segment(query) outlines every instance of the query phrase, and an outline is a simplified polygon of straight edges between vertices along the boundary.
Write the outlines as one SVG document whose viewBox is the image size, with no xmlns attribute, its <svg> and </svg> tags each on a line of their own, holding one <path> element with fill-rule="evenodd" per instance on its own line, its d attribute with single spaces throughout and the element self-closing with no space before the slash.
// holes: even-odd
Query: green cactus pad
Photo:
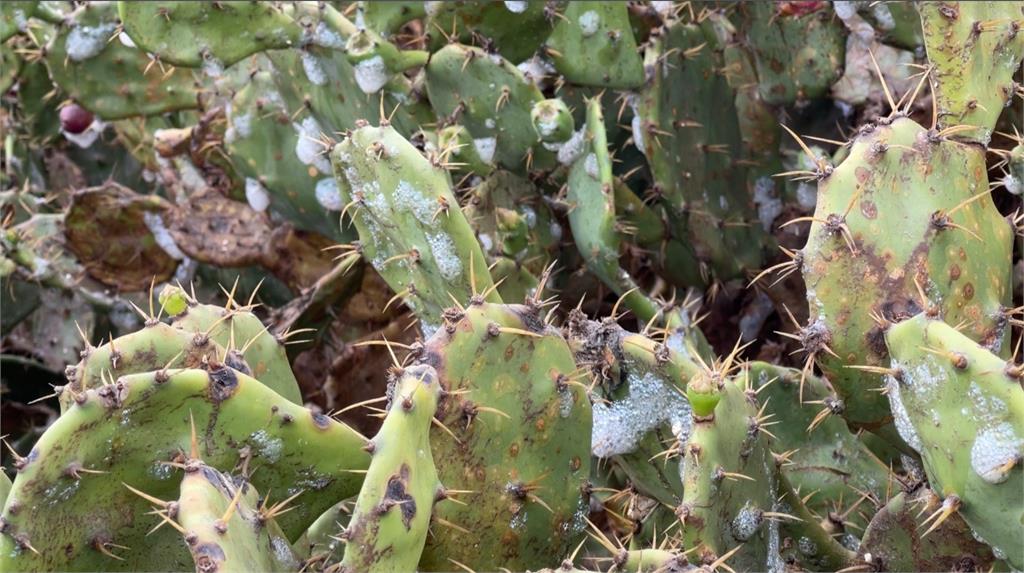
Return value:
<svg viewBox="0 0 1024 573">
<path fill-rule="evenodd" d="M 209 466 L 198 462 L 186 469 L 182 478 L 176 509 L 177 520 L 183 530 L 184 542 L 191 554 L 197 571 L 237 571 L 286 572 L 295 571 L 301 564 L 292 552 L 287 539 L 274 519 L 266 517 L 266 507 L 261 511 L 259 496 L 255 489 L 245 481 L 239 482 Z"/>
<path fill-rule="evenodd" d="M 482 38 L 507 60 L 517 64 L 533 55 L 551 31 L 551 26 L 545 18 L 546 2 L 537 0 L 512 2 L 476 2 L 465 0 L 433 1 L 424 2 L 428 16 L 425 22 L 425 28 L 428 32 L 432 51 L 439 51 L 447 43 L 458 42 L 469 43 Z"/>
<path fill-rule="evenodd" d="M 1002 564 L 998 564 L 989 547 L 977 540 L 961 516 L 953 515 L 933 531 L 927 532 L 931 524 L 923 521 L 941 506 L 942 500 L 925 487 L 911 493 L 898 492 L 874 516 L 862 536 L 859 552 L 860 558 L 869 564 L 890 571 L 951 571 L 957 569 L 989 570 L 993 568 L 998 571 L 1006 570 Z"/>
<path fill-rule="evenodd" d="M 884 335 L 892 357 L 892 367 L 899 372 L 887 379 L 888 396 L 900 435 L 920 453 L 932 488 L 943 501 L 943 507 L 957 510 L 974 532 L 1015 568 L 1024 567 L 1024 545 L 1018 543 L 1024 533 L 1024 405 L 1020 365 L 1007 362 L 940 320 L 931 320 L 923 313 L 892 327 Z"/>
<path fill-rule="evenodd" d="M 539 89 L 527 80 L 515 66 L 497 55 L 490 55 L 481 49 L 451 43 L 433 54 L 426 70 L 426 88 L 432 107 L 437 115 L 465 126 L 472 137 L 477 153 L 485 163 L 495 163 L 511 171 L 522 173 L 527 169 L 528 154 L 532 154 L 532 162 L 535 169 L 553 165 L 552 154 L 541 146 L 534 147 L 538 139 L 531 125 L 530 113 L 534 104 L 545 99 Z"/>
<path fill-rule="evenodd" d="M 464 305 L 475 294 L 486 292 L 489 300 L 498 300 L 480 247 L 452 192 L 448 174 L 422 156 L 416 148 L 389 126 L 373 127 L 364 125 L 358 128 L 333 150 L 331 156 L 339 189 L 345 202 L 352 204 L 348 210 L 359 232 L 363 255 L 424 322 L 435 327 L 441 323 L 441 312 L 454 298 Z"/>
<path fill-rule="evenodd" d="M 785 3 L 753 2 L 741 5 L 740 27 L 745 29 L 747 44 L 753 53 L 758 79 L 758 91 L 762 100 L 771 105 L 790 105 L 799 100 L 819 98 L 826 94 L 833 83 L 842 75 L 845 59 L 846 29 L 842 21 L 836 17 L 829 3 L 820 2 L 820 9 L 805 14 L 785 13 Z"/>
<path fill-rule="evenodd" d="M 190 567 L 190 558 L 176 531 L 167 526 L 146 537 L 146 532 L 161 521 L 145 514 L 150 504 L 121 485 L 122 481 L 161 500 L 173 499 L 178 491 L 173 468 L 166 465 L 190 451 L 190 415 L 198 432 L 199 452 L 206 463 L 223 471 L 237 466 L 252 472 L 252 485 L 283 498 L 302 490 L 295 508 L 277 520 L 289 538 L 298 537 L 328 506 L 357 493 L 362 477 L 351 471 L 367 468 L 370 457 L 361 450 L 366 440 L 347 426 L 289 402 L 254 379 L 221 366 L 212 370 L 173 370 L 127 376 L 113 384 L 83 393 L 78 401 L 48 429 L 25 458 L 3 511 L 4 534 L 0 540 L 0 563 L 4 570 L 143 571 L 183 570 Z M 96 549 L 97 542 L 128 546 L 119 562 Z M 95 476 L 86 469 L 107 472 Z"/>
<path fill-rule="evenodd" d="M 434 428 L 431 437 L 431 447 L 442 483 L 448 488 L 472 491 L 457 498 L 467 504 L 439 503 L 434 514 L 461 529 L 434 522 L 420 565 L 422 571 L 451 571 L 451 559 L 475 569 L 492 570 L 503 567 L 515 570 L 537 567 L 564 557 L 576 546 L 586 525 L 587 499 L 582 490 L 590 471 L 590 442 L 591 408 L 585 390 L 571 380 L 575 366 L 571 351 L 557 331 L 543 322 L 539 307 L 483 304 L 448 310 L 449 320 L 425 345 L 418 361 L 434 367 L 448 395 L 436 416 L 453 434 Z"/>
<path fill-rule="evenodd" d="M 307 116 L 291 121 L 281 96 L 274 87 L 269 72 L 257 72 L 251 79 L 250 83 L 237 92 L 228 109 L 228 129 L 224 145 L 239 172 L 245 177 L 246 198 L 253 208 L 260 211 L 271 208 L 301 229 L 312 231 L 340 240 L 343 236 L 337 224 L 337 215 L 343 206 L 327 158 L 316 153 L 322 149 L 314 139 L 319 136 L 319 125 L 314 126 Z M 318 167 L 327 168 L 322 173 Z"/>
<path fill-rule="evenodd" d="M 651 80 L 637 99 L 637 118 L 634 123 L 633 139 L 646 156 L 654 179 L 654 193 L 664 201 L 675 235 L 689 239 L 699 259 L 709 264 L 717 279 L 726 280 L 760 266 L 763 237 L 746 184 L 746 169 L 739 164 L 742 143 L 732 90 L 720 70 L 725 63 L 714 53 L 719 44 L 708 21 L 702 26 L 678 23 L 669 26 L 645 53 L 645 65 L 652 70 Z"/>
<path fill-rule="evenodd" d="M 162 61 L 178 66 L 196 68 L 205 67 L 214 74 L 252 54 L 266 50 L 287 48 L 298 45 L 302 38 L 302 28 L 275 4 L 241 0 L 201 3 L 184 1 L 134 2 L 118 1 L 118 11 L 126 32 L 141 49 L 158 56 Z"/>
<path fill-rule="evenodd" d="M 111 120 L 135 116 L 142 116 L 198 107 L 197 92 L 192 75 L 189 71 L 156 65 L 142 50 L 125 44 L 117 38 L 111 39 L 117 32 L 117 15 L 112 4 L 86 3 L 76 9 L 49 42 L 45 60 L 52 80 L 66 92 L 68 96 L 103 119 Z"/>
<path fill-rule="evenodd" d="M 854 503 L 862 493 L 869 493 L 876 498 L 883 498 L 890 478 L 889 468 L 880 460 L 849 430 L 841 417 L 843 404 L 830 390 L 824 380 L 809 374 L 803 382 L 803 402 L 800 401 L 801 371 L 753 361 L 747 371 L 752 387 L 758 390 L 758 397 L 762 404 L 767 404 L 766 412 L 774 414 L 772 432 L 777 438 L 774 449 L 781 452 L 796 450 L 781 469 L 791 483 L 802 492 L 818 492 L 804 504 L 821 518 L 828 518 L 831 512 L 841 513 L 846 507 L 833 507 L 841 499 L 848 500 L 847 505 Z M 852 512 L 846 519 L 834 524 L 838 533 L 860 531 L 868 524 L 858 513 Z"/>
<path fill-rule="evenodd" d="M 1011 230 L 988 196 L 983 150 L 940 138 L 908 118 L 898 117 L 889 124 L 865 127 L 851 144 L 848 157 L 833 170 L 829 165 L 818 184 L 817 206 L 807 243 L 802 252 L 802 270 L 807 289 L 810 312 L 809 325 L 800 332 L 805 350 L 815 353 L 817 361 L 845 404 L 844 418 L 855 428 L 884 431 L 892 418 L 884 396 L 875 390 L 883 385 L 879 374 L 846 366 L 887 366 L 887 354 L 882 329 L 872 316 L 895 323 L 930 305 L 952 324 L 967 320 L 964 334 L 995 349 L 1002 348 L 1006 332 L 1000 313 L 1009 302 Z"/>
<path fill-rule="evenodd" d="M 347 544 L 340 571 L 345 573 L 407 571 L 415 570 L 426 541 L 433 505 L 444 492 L 431 454 L 430 431 L 442 390 L 436 373 L 431 367 L 420 365 L 407 368 L 390 389 L 391 402 L 383 425 L 371 441 L 372 460 L 349 523 L 342 536 Z"/>
<path fill-rule="evenodd" d="M 237 302 L 225 307 L 200 304 L 194 300 L 190 300 L 188 309 L 172 318 L 171 326 L 192 336 L 193 340 L 207 337 L 228 351 L 228 357 L 220 359 L 232 366 L 232 360 L 240 359 L 250 371 L 244 373 L 264 382 L 270 388 L 280 395 L 296 404 L 302 404 L 301 394 L 287 357 L 284 342 L 269 331 L 259 318 L 246 308 L 238 308 Z M 168 286 L 164 290 L 174 290 L 179 288 Z"/>
<path fill-rule="evenodd" d="M 919 8 L 928 58 L 933 67 L 932 84 L 936 99 L 939 128 L 967 125 L 976 129 L 957 132 L 958 137 L 965 137 L 987 145 L 998 118 L 1004 107 L 1010 104 L 1015 88 L 1014 77 L 1024 55 L 1024 36 L 1018 32 L 1024 24 L 1024 11 L 1018 2 L 948 2 L 930 1 L 920 3 Z"/>
<path fill-rule="evenodd" d="M 567 81 L 581 85 L 625 89 L 639 88 L 644 82 L 644 69 L 630 23 L 627 4 L 618 2 L 570 2 L 556 24 L 545 45 L 555 67 Z"/>
<path fill-rule="evenodd" d="M 680 519 L 685 547 L 700 547 L 692 558 L 708 564 L 741 544 L 743 548 L 728 561 L 733 569 L 772 570 L 772 559 L 780 559 L 773 551 L 778 549 L 779 521 L 763 517 L 764 512 L 773 511 L 778 490 L 774 464 L 767 445 L 767 436 L 756 426 L 757 406 L 738 383 L 728 380 L 710 390 L 720 398 L 710 416 L 695 417 L 692 433 L 684 449 L 681 470 L 683 481 L 683 499 L 676 511 Z"/>
<path fill-rule="evenodd" d="M 612 164 L 604 129 L 604 123 L 599 100 L 593 99 L 587 103 L 588 114 L 582 151 L 569 170 L 567 200 L 570 204 L 569 219 L 576 245 L 589 270 L 597 276 L 610 288 L 619 295 L 624 297 L 623 304 L 633 312 L 641 322 L 646 323 L 659 314 L 660 310 L 657 304 L 639 289 L 633 280 L 619 265 L 618 258 L 621 238 L 616 228 L 615 197 Z"/>
</svg>

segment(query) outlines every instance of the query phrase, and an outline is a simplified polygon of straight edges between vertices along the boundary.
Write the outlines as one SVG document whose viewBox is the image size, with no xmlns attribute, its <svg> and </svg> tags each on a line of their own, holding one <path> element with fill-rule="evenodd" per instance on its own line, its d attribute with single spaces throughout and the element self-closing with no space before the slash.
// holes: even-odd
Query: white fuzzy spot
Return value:
<svg viewBox="0 0 1024 573">
<path fill-rule="evenodd" d="M 496 138 L 492 137 L 482 138 L 473 140 L 475 150 L 482 161 L 487 164 L 492 164 L 496 148 Z"/>
<path fill-rule="evenodd" d="M 424 1 L 424 9 L 427 16 L 431 17 L 435 15 L 443 8 L 444 2 L 437 0 L 431 1 Z"/>
<path fill-rule="evenodd" d="M 428 198 L 421 193 L 411 184 L 401 179 L 392 194 L 392 201 L 396 210 L 411 212 L 416 219 L 425 226 L 432 227 L 436 224 L 434 214 L 437 210 L 439 203 Z"/>
<path fill-rule="evenodd" d="M 527 205 L 523 205 L 520 210 L 520 212 L 529 229 L 533 229 L 536 225 L 537 219 L 537 215 L 535 210 L 531 206 Z"/>
<path fill-rule="evenodd" d="M 593 35 L 598 31 L 600 24 L 600 16 L 596 11 L 590 10 L 579 16 L 578 21 L 583 37 L 588 37 Z"/>
<path fill-rule="evenodd" d="M 528 2 L 524 0 L 506 0 L 504 4 L 507 10 L 514 13 L 521 13 L 525 12 L 528 6 Z"/>
<path fill-rule="evenodd" d="M 478 239 L 482 247 L 485 252 L 492 252 L 493 246 L 493 241 L 490 236 L 490 235 L 482 233 L 478 235 Z"/>
<path fill-rule="evenodd" d="M 324 149 L 318 140 L 322 130 L 315 118 L 310 116 L 303 119 L 301 124 L 293 123 L 293 128 L 298 136 L 295 145 L 295 152 L 297 157 L 303 164 L 312 165 L 323 174 L 328 174 L 332 172 L 329 159 L 322 153 Z"/>
<path fill-rule="evenodd" d="M 245 182 L 245 195 L 248 203 L 251 208 L 256 211 L 261 212 L 265 211 L 269 207 L 270 201 L 270 196 L 267 190 L 258 179 L 246 177 Z"/>
<path fill-rule="evenodd" d="M 557 116 L 551 116 L 549 117 L 543 117 L 538 121 L 537 126 L 540 133 L 543 137 L 548 137 L 555 133 L 559 126 L 559 124 Z"/>
<path fill-rule="evenodd" d="M 245 139 L 251 135 L 252 127 L 252 113 L 238 114 L 233 114 L 229 105 L 228 110 L 230 128 L 226 131 L 225 138 L 229 143 L 239 138 Z"/>
<path fill-rule="evenodd" d="M 462 261 L 459 256 L 454 243 L 450 237 L 444 232 L 427 235 L 433 257 L 442 276 L 449 281 L 454 280 L 459 277 L 462 271 Z"/>
<path fill-rule="evenodd" d="M 65 50 L 69 59 L 76 61 L 83 61 L 100 54 L 106 46 L 108 40 L 117 27 L 115 23 L 106 23 L 95 27 L 85 26 L 77 26 L 72 29 L 65 40 Z"/>
<path fill-rule="evenodd" d="M 562 236 L 563 232 L 561 225 L 553 221 L 550 225 L 549 231 L 555 241 L 560 241 Z"/>
<path fill-rule="evenodd" d="M 345 41 L 339 34 L 324 22 L 320 21 L 317 25 L 312 36 L 312 40 L 315 45 L 327 48 L 340 50 L 345 48 Z"/>
<path fill-rule="evenodd" d="M 1024 439 L 1018 437 L 1012 425 L 1006 421 L 992 426 L 981 429 L 976 436 L 971 449 L 971 466 L 975 473 L 988 483 L 997 484 L 1006 480 L 1009 476 L 1008 468 L 1012 468 L 1014 462 L 1024 456 Z"/>
<path fill-rule="evenodd" d="M 177 246 L 171 234 L 165 225 L 160 214 L 152 212 L 145 212 L 143 215 L 144 224 L 153 236 L 158 246 L 167 253 L 167 255 L 176 260 L 181 260 L 186 257 Z"/>
<path fill-rule="evenodd" d="M 373 58 L 367 59 L 360 62 L 355 66 L 355 79 L 360 89 L 367 94 L 373 94 L 378 92 L 389 80 L 389 75 L 384 62 L 381 56 L 374 56 Z"/>
<path fill-rule="evenodd" d="M 427 322 L 421 320 L 420 325 L 423 336 L 423 340 L 429 340 L 437 331 L 440 327 L 439 325 L 431 324 Z"/>
<path fill-rule="evenodd" d="M 88 128 L 80 133 L 75 134 L 62 130 L 64 138 L 81 148 L 88 148 L 97 140 L 102 132 L 105 128 L 106 124 L 99 119 L 95 119 Z"/>
<path fill-rule="evenodd" d="M 322 63 L 319 57 L 307 51 L 302 51 L 301 56 L 304 71 L 307 78 L 314 85 L 322 86 L 327 84 L 327 76 Z"/>
<path fill-rule="evenodd" d="M 888 392 L 887 393 L 892 413 L 894 417 L 894 423 L 901 438 L 911 447 L 916 451 L 920 452 L 923 448 L 921 441 L 911 421 L 908 413 L 903 403 L 900 391 L 900 384 L 894 377 L 886 376 Z"/>
<path fill-rule="evenodd" d="M 589 153 L 584 160 L 584 170 L 590 177 L 596 180 L 600 180 L 600 173 L 597 158 L 595 153 Z"/>
<path fill-rule="evenodd" d="M 122 31 L 118 34 L 118 38 L 122 45 L 131 48 L 136 48 L 136 44 L 132 40 L 126 33 Z"/>
<path fill-rule="evenodd" d="M 258 455 L 262 456 L 267 463 L 274 464 L 280 459 L 284 445 L 281 439 L 270 435 L 264 430 L 260 430 L 250 435 L 250 439 Z"/>
<path fill-rule="evenodd" d="M 207 77 L 214 78 L 220 77 L 224 71 L 224 64 L 212 56 L 207 55 L 204 59 L 203 63 L 201 67 L 202 71 Z"/>
<path fill-rule="evenodd" d="M 534 57 L 517 65 L 517 69 L 522 73 L 526 80 L 535 85 L 540 85 L 544 79 L 555 72 L 553 65 L 546 60 L 538 56 Z"/>
<path fill-rule="evenodd" d="M 774 220 L 783 212 L 783 205 L 781 199 L 775 195 L 775 182 L 769 176 L 762 176 L 755 181 L 754 186 L 754 195 L 753 200 L 757 206 L 759 219 L 765 231 L 770 233 Z"/>
<path fill-rule="evenodd" d="M 671 0 L 652 0 L 651 5 L 663 18 L 672 14 L 675 7 L 675 2 Z"/>
<path fill-rule="evenodd" d="M 749 501 L 741 509 L 733 520 L 731 524 L 732 533 L 735 539 L 741 542 L 749 540 L 757 531 L 764 520 L 763 513 L 760 509 L 749 504 Z"/>
<path fill-rule="evenodd" d="M 593 406 L 592 454 L 599 457 L 608 457 L 633 451 L 644 435 L 665 421 L 669 422 L 676 437 L 685 442 L 691 432 L 693 423 L 691 407 L 683 395 L 652 373 L 640 375 L 631 372 L 628 376 L 628 395 L 610 403 L 597 402 Z"/>
<path fill-rule="evenodd" d="M 557 158 L 560 163 L 564 165 L 571 165 L 584 151 L 586 144 L 584 132 L 586 128 L 582 128 L 576 131 L 570 139 L 560 144 L 554 144 L 550 148 L 546 143 L 544 147 L 557 150 Z"/>
<path fill-rule="evenodd" d="M 1024 186 L 1018 178 L 1012 174 L 1008 173 L 1001 181 L 1005 189 L 1010 193 L 1014 195 L 1021 195 L 1024 190 Z"/>
<path fill-rule="evenodd" d="M 817 200 L 817 190 L 815 186 L 804 182 L 798 184 L 796 191 L 797 200 L 801 208 L 808 211 L 812 210 L 815 208 Z"/>
<path fill-rule="evenodd" d="M 332 177 L 326 177 L 318 181 L 315 187 L 315 196 L 319 204 L 326 209 L 330 211 L 342 211 L 344 204 L 336 180 Z"/>
<path fill-rule="evenodd" d="M 641 116 L 635 112 L 631 120 L 631 126 L 634 144 L 641 153 L 646 154 L 645 143 Z"/>
<path fill-rule="evenodd" d="M 888 6 L 883 2 L 874 2 L 871 6 L 872 15 L 876 25 L 880 30 L 887 31 L 893 30 L 896 26 L 894 18 Z"/>
</svg>

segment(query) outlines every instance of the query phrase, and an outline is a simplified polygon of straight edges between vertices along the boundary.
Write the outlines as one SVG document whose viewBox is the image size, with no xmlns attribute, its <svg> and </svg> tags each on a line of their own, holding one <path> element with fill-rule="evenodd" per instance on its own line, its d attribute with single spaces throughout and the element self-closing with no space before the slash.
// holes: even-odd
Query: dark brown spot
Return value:
<svg viewBox="0 0 1024 573">
<path fill-rule="evenodd" d="M 971 300 L 974 295 L 974 288 L 972 283 L 969 282 L 964 285 L 963 290 L 963 296 L 965 300 Z"/>
<path fill-rule="evenodd" d="M 208 375 L 209 379 L 209 394 L 211 399 L 216 402 L 220 402 L 232 396 L 237 389 L 238 385 L 238 379 L 233 369 L 222 366 L 209 371 Z"/>
<path fill-rule="evenodd" d="M 399 505 L 402 516 L 402 520 L 408 531 L 411 529 L 411 521 L 415 517 L 417 508 L 415 500 L 406 490 L 410 469 L 408 465 L 403 464 L 400 469 L 398 475 L 392 475 L 387 484 L 384 499 L 384 503 L 388 505 Z"/>
<path fill-rule="evenodd" d="M 950 279 L 953 281 L 958 280 L 961 275 L 961 269 L 958 264 L 953 264 L 950 269 L 949 272 Z"/>
<path fill-rule="evenodd" d="M 876 219 L 878 213 L 876 204 L 872 201 L 868 200 L 863 200 L 860 204 L 861 212 L 866 219 L 872 220 Z"/>
<path fill-rule="evenodd" d="M 509 450 L 509 454 L 511 457 L 515 457 L 518 455 L 519 451 L 519 447 L 518 443 L 514 442 L 510 445 Z"/>
<path fill-rule="evenodd" d="M 225 365 L 244 374 L 251 376 L 252 374 L 252 370 L 246 362 L 243 355 L 236 350 L 230 350 L 225 358 Z"/>
<path fill-rule="evenodd" d="M 192 552 L 197 573 L 210 573 L 218 571 L 219 563 L 226 561 L 226 556 L 223 550 L 218 544 L 212 543 L 203 543 L 193 547 Z"/>
</svg>

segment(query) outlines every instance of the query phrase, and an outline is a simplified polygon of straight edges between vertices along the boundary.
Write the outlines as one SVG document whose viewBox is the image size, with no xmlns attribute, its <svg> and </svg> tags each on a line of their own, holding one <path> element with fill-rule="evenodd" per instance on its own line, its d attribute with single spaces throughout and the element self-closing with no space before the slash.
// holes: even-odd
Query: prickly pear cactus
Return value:
<svg viewBox="0 0 1024 573">
<path fill-rule="evenodd" d="M 273 519 L 273 511 L 259 504 L 258 494 L 252 486 L 245 481 L 237 482 L 230 476 L 222 473 L 198 460 L 188 460 L 181 482 L 179 499 L 175 502 L 155 503 L 158 508 L 162 505 L 165 511 L 174 503 L 173 516 L 167 515 L 167 522 L 174 528 L 174 519 L 191 554 L 197 571 L 212 570 L 232 571 L 237 570 L 286 572 L 294 570 L 301 562 L 291 551 L 286 537 Z"/>
<path fill-rule="evenodd" d="M 807 356 L 814 356 L 845 403 L 844 417 L 856 428 L 883 430 L 893 420 L 884 396 L 875 390 L 882 384 L 877 368 L 888 367 L 888 350 L 884 337 L 885 324 L 905 319 L 924 310 L 955 324 L 965 321 L 964 334 L 998 352 L 1006 352 L 1006 323 L 1002 311 L 1009 304 L 1011 232 L 989 197 L 982 150 L 950 140 L 934 130 L 927 130 L 908 118 L 899 117 L 863 128 L 851 145 L 847 158 L 836 167 L 820 162 L 817 206 L 806 245 L 800 253 L 810 310 L 809 324 L 798 333 Z"/>
<path fill-rule="evenodd" d="M 1021 388 L 1024 154 L 1020 75 L 1024 10 L 1019 2 L 890 1 L 670 2 L 661 1 L 131 2 L 0 2 L 0 569 L 4 571 L 556 572 L 1021 570 L 1024 440 Z"/>
<path fill-rule="evenodd" d="M 289 538 L 296 537 L 335 501 L 357 494 L 361 478 L 351 470 L 366 469 L 370 458 L 362 449 L 366 440 L 349 427 L 289 402 L 253 378 L 222 365 L 211 365 L 208 370 L 157 369 L 148 373 L 127 375 L 103 386 L 78 393 L 68 411 L 45 432 L 28 456 L 16 459 L 17 475 L 3 511 L 5 535 L 0 540 L 4 570 L 180 570 L 190 557 L 174 528 L 162 528 L 150 536 L 146 533 L 162 520 L 145 514 L 150 504 L 123 486 L 122 482 L 155 498 L 169 500 L 177 495 L 177 483 L 172 477 L 195 441 L 205 463 L 226 472 L 238 467 L 262 491 L 274 490 L 281 499 L 302 491 L 303 503 L 277 520 Z"/>
<path fill-rule="evenodd" d="M 1024 451 L 1024 391 L 1020 384 L 1022 373 L 1020 366 L 1003 360 L 944 322 L 922 314 L 888 329 L 885 335 L 892 357 L 892 373 L 886 377 L 887 394 L 897 426 L 905 441 L 921 455 L 927 475 L 942 503 L 929 518 L 930 523 L 939 524 L 958 512 L 976 534 L 993 548 L 994 554 L 1016 568 L 1024 564 L 1024 550 L 1019 543 L 1024 515 L 1024 469 L 1020 466 Z"/>
<path fill-rule="evenodd" d="M 975 129 L 958 131 L 958 135 L 987 145 L 1000 112 L 1009 103 L 1016 88 L 1013 77 L 1024 56 L 1024 37 L 1018 33 L 1024 22 L 1024 11 L 1019 4 L 998 2 L 952 2 L 930 1 L 919 6 L 925 44 L 930 62 L 934 67 L 932 78 L 937 110 L 938 126 L 944 128 L 965 125 Z"/>
<path fill-rule="evenodd" d="M 341 535 L 347 545 L 340 571 L 406 571 L 415 570 L 426 540 L 434 503 L 445 499 L 446 493 L 438 478 L 431 451 L 430 430 L 442 392 L 436 372 L 430 366 L 414 366 L 405 370 L 391 389 L 391 402 L 388 415 L 381 429 L 366 447 L 373 458 L 349 523 Z"/>
<path fill-rule="evenodd" d="M 364 125 L 359 127 L 331 152 L 338 187 L 362 239 L 358 249 L 407 304 L 418 311 L 426 323 L 436 328 L 442 317 L 441 311 L 454 299 L 463 304 L 481 292 L 488 300 L 498 300 L 479 245 L 452 192 L 449 177 L 441 168 L 430 161 L 390 126 L 374 127 Z"/>
<path fill-rule="evenodd" d="M 419 568 L 425 571 L 449 571 L 453 560 L 475 569 L 509 568 L 516 571 L 541 566 L 572 552 L 586 526 L 587 496 L 584 489 L 590 469 L 589 441 L 579 438 L 590 433 L 591 407 L 581 383 L 573 379 L 575 366 L 570 349 L 556 329 L 545 323 L 537 306 L 508 306 L 483 303 L 477 299 L 464 308 L 449 308 L 444 325 L 426 343 L 418 362 L 434 368 L 447 395 L 437 415 L 440 425 L 432 430 L 431 446 L 442 484 L 454 490 L 469 490 L 457 498 L 465 504 L 445 502 L 434 507 L 433 537 L 429 538 Z"/>
</svg>

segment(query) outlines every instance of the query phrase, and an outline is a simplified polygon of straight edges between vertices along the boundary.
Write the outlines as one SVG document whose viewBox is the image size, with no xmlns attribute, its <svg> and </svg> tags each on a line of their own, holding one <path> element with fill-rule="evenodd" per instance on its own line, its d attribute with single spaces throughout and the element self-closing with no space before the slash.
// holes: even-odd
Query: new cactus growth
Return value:
<svg viewBox="0 0 1024 573">
<path fill-rule="evenodd" d="M 1024 367 L 1020 366 L 1024 319 L 1024 167 L 1022 2 L 716 1 L 179 2 L 19 1 L 0 5 L 0 571 L 262 571 L 327 573 L 488 571 L 565 573 L 995 571 L 1024 569 Z"/>
</svg>

